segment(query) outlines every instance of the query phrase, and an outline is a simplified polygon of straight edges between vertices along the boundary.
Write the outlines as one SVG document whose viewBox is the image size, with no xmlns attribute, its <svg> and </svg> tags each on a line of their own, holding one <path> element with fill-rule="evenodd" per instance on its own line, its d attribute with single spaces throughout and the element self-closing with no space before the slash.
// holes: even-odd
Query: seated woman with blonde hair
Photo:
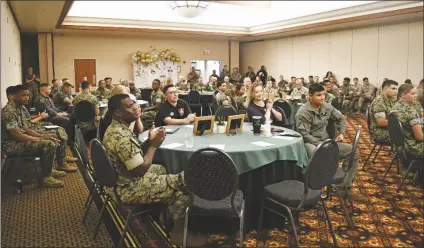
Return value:
<svg viewBox="0 0 424 248">
<path fill-rule="evenodd" d="M 252 116 L 262 116 L 261 124 L 264 124 L 270 120 L 282 121 L 283 117 L 281 113 L 272 108 L 273 106 L 273 102 L 271 99 L 267 99 L 263 100 L 264 91 L 261 83 L 254 83 L 249 90 L 247 98 L 247 104 L 248 106 L 247 111 L 249 122 L 252 122 Z"/>
</svg>

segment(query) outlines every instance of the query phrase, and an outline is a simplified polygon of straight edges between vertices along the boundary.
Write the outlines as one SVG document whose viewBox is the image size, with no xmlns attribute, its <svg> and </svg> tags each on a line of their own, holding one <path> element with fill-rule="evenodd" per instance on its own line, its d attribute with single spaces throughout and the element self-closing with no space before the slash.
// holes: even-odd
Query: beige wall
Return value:
<svg viewBox="0 0 424 248">
<path fill-rule="evenodd" d="M 240 44 L 240 64 L 244 73 L 250 64 L 257 71 L 263 63 L 267 68 L 268 74 L 278 78 L 281 74 L 288 78 L 294 76 L 307 78 L 310 74 L 322 78 L 328 70 L 332 71 L 340 82 L 343 77 L 358 78 L 368 77 L 373 84 L 380 85 L 384 78 L 390 78 L 402 83 L 408 78 L 416 85 L 423 77 L 423 22 L 412 22 L 408 23 L 355 29 L 297 37 L 293 37 Z"/>
<path fill-rule="evenodd" d="M 74 59 L 96 59 L 97 80 L 109 76 L 113 78 L 115 84 L 120 78 L 129 79 L 133 79 L 133 70 L 131 58 L 134 52 L 139 51 L 143 52 L 151 50 L 150 46 L 154 45 L 159 50 L 169 48 L 174 50 L 181 58 L 181 72 L 179 75 L 186 77 L 190 69 L 191 60 L 220 60 L 225 64 L 229 64 L 229 46 L 230 44 L 228 40 L 209 40 L 179 39 L 142 38 L 130 36 L 126 37 L 112 36 L 103 36 L 91 35 L 89 31 L 86 35 L 71 35 L 67 34 L 63 36 L 58 35 L 54 35 L 54 56 L 55 78 L 69 77 L 73 82 L 75 77 L 74 70 Z M 204 50 L 211 50 L 211 55 L 204 55 Z M 238 52 L 234 56 L 238 58 Z M 182 61 L 186 61 L 185 65 Z"/>
<path fill-rule="evenodd" d="M 20 39 L 21 39 L 19 30 L 14 20 L 11 12 L 8 6 L 6 1 L 1 1 L 1 69 L 1 83 L 0 81 L 1 89 L 1 107 L 3 107 L 7 102 L 6 92 L 5 91 L 7 87 L 18 84 L 22 84 L 21 57 L 21 46 Z"/>
</svg>

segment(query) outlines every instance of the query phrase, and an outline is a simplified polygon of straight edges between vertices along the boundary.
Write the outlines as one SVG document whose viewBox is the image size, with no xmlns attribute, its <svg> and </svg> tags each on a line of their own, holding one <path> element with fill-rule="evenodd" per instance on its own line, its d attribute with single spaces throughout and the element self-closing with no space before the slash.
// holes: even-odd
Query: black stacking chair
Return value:
<svg viewBox="0 0 424 248">
<path fill-rule="evenodd" d="M 362 168 L 362 170 L 366 170 L 366 168 L 371 157 L 377 147 L 378 147 L 377 151 L 372 161 L 373 164 L 378 155 L 384 146 L 389 146 L 390 148 L 388 151 L 390 156 L 392 149 L 392 144 L 390 143 L 388 143 L 374 139 L 372 140 L 374 144 L 374 145 Z M 370 109 L 371 105 L 368 105 L 366 111 L 366 117 L 368 129 L 370 137 L 371 137 L 370 129 L 371 117 Z M 398 169 L 398 174 L 399 172 L 399 167 Z"/>
<path fill-rule="evenodd" d="M 2 182 L 11 181 L 15 185 L 17 194 L 22 193 L 23 189 L 23 183 L 29 183 L 33 180 L 35 180 L 39 183 L 42 178 L 42 174 L 40 166 L 40 157 L 36 156 L 8 156 L 1 151 L 1 176 Z M 10 180 L 9 177 L 12 173 L 13 176 L 15 174 L 11 171 L 19 173 L 18 176 Z"/>
<path fill-rule="evenodd" d="M 228 105 L 223 105 L 219 107 L 218 108 L 215 113 L 215 117 L 217 118 L 220 117 L 225 119 L 225 122 L 228 118 L 228 116 L 235 115 L 239 114 L 238 113 L 236 109 L 232 106 Z"/>
<path fill-rule="evenodd" d="M 280 100 L 274 102 L 273 106 L 277 106 L 281 108 L 284 112 L 286 116 L 287 120 L 290 120 L 291 114 L 291 107 L 289 103 L 285 101 L 280 99 Z"/>
<path fill-rule="evenodd" d="M 92 104 L 88 101 L 81 101 L 76 104 L 74 108 L 74 115 L 77 121 L 77 123 L 82 122 L 87 122 L 94 121 L 95 117 L 95 110 L 93 104 Z M 88 130 L 83 132 L 83 134 L 87 141 L 88 140 L 92 140 L 90 139 L 98 136 L 97 128 L 94 130 Z"/>
<path fill-rule="evenodd" d="M 334 188 L 337 195 L 340 200 L 340 203 L 343 209 L 345 214 L 346 220 L 350 228 L 355 228 L 355 224 L 353 218 L 350 218 L 350 217 L 347 211 L 344 200 L 348 199 L 349 201 L 350 206 L 352 210 L 352 214 L 354 209 L 352 201 L 349 199 L 348 195 L 348 191 L 345 185 L 344 184 L 344 180 L 346 176 L 348 171 L 350 171 L 352 167 L 354 162 L 355 154 L 357 152 L 359 141 L 360 133 L 361 135 L 362 126 L 359 126 L 357 129 L 354 141 L 352 148 L 351 156 L 350 157 L 348 167 L 346 171 L 342 168 L 337 168 L 336 174 L 335 174 L 333 178 L 332 185 L 330 185 Z M 345 194 L 345 196 L 343 200 L 339 191 L 339 187 L 343 187 Z"/>
<path fill-rule="evenodd" d="M 266 186 L 264 189 L 264 196 L 261 205 L 258 227 L 258 233 L 262 231 L 263 214 L 264 208 L 280 216 L 285 216 L 278 210 L 286 210 L 286 214 L 289 218 L 298 247 L 300 248 L 295 223 L 299 223 L 300 211 L 305 207 L 314 207 L 321 201 L 333 238 L 334 246 L 337 247 L 337 243 L 330 217 L 324 199 L 321 198 L 322 188 L 331 184 L 338 167 L 339 157 L 339 149 L 337 143 L 333 140 L 328 139 L 318 145 L 313 156 L 309 161 L 308 166 L 303 171 L 303 182 L 294 180 L 288 180 Z"/>
<path fill-rule="evenodd" d="M 98 220 L 93 238 L 94 239 L 96 238 L 103 214 L 107 205 L 110 200 L 114 202 L 112 196 L 106 192 L 105 192 L 104 188 L 113 188 L 114 198 L 116 198 L 118 202 L 115 202 L 121 211 L 119 212 L 128 212 L 125 218 L 125 222 L 124 227 L 121 238 L 119 242 L 118 247 L 122 246 L 124 241 L 125 236 L 128 230 L 132 217 L 142 215 L 148 214 L 152 211 L 154 207 L 158 208 L 159 205 L 162 209 L 164 205 L 160 203 L 156 204 L 137 204 L 131 205 L 122 203 L 116 191 L 117 175 L 114 167 L 111 160 L 107 154 L 106 149 L 102 143 L 97 139 L 93 139 L 90 144 L 91 157 L 92 161 L 93 168 L 98 180 L 98 184 L 101 194 L 106 196 L 100 212 L 100 216 Z"/>
<path fill-rule="evenodd" d="M 330 139 L 335 139 L 337 134 L 337 129 L 335 121 L 333 119 L 329 119 L 329 121 L 328 121 L 326 129 L 327 133 L 328 134 Z"/>
<path fill-rule="evenodd" d="M 230 217 L 236 217 L 240 218 L 240 247 L 243 247 L 244 233 L 244 216 L 245 202 L 243 198 L 243 192 L 238 189 L 239 178 L 237 170 L 233 161 L 227 154 L 220 150 L 215 148 L 203 148 L 198 150 L 189 158 L 187 168 L 185 171 L 185 184 L 190 194 L 190 200 L 191 204 L 187 207 L 186 211 L 183 242 L 183 247 L 186 247 L 188 223 L 189 215 L 223 216 Z"/>
<path fill-rule="evenodd" d="M 152 104 L 151 97 L 152 93 L 152 89 L 140 89 L 141 95 L 142 100 L 148 101 L 151 106 Z"/>
<path fill-rule="evenodd" d="M 336 97 L 331 101 L 331 105 L 338 110 L 341 111 L 341 107 L 340 100 L 338 97 Z"/>
<path fill-rule="evenodd" d="M 190 90 L 188 93 L 188 101 L 190 108 L 200 108 L 201 112 L 201 116 L 203 116 L 203 107 L 201 101 L 201 96 L 199 92 L 195 90 Z"/>
<path fill-rule="evenodd" d="M 218 105 L 215 95 L 213 95 L 212 100 L 212 105 L 213 113 L 215 114 L 219 106 Z"/>
<path fill-rule="evenodd" d="M 93 181 L 93 185 L 86 200 L 84 204 L 84 212 L 82 221 L 84 225 L 88 214 L 88 212 L 93 202 L 93 198 L 92 198 L 95 191 L 98 187 L 98 183 L 91 164 L 90 163 L 89 157 L 87 151 L 87 147 L 82 133 L 80 129 L 76 129 L 75 137 L 75 146 L 77 154 L 78 157 L 83 167 L 85 167 L 87 173 L 89 177 L 91 177 Z"/>
<path fill-rule="evenodd" d="M 283 127 L 290 128 L 292 129 L 292 126 L 289 125 L 288 122 L 287 118 L 283 109 L 277 106 L 273 106 L 273 109 L 282 114 L 282 121 L 273 120 L 272 125 Z M 272 113 L 271 114 L 272 116 Z"/>
<path fill-rule="evenodd" d="M 403 165 L 409 165 L 407 170 L 403 177 L 401 182 L 397 190 L 399 192 L 408 174 L 412 169 L 416 169 L 424 166 L 423 160 L 424 156 L 418 158 L 409 156 L 406 152 L 404 147 L 405 139 L 403 133 L 403 128 L 397 117 L 394 113 L 390 113 L 388 117 L 388 128 L 391 141 L 393 142 L 395 147 L 397 156 L 400 161 Z M 385 178 L 393 163 L 391 163 L 386 172 L 384 178 Z"/>
</svg>

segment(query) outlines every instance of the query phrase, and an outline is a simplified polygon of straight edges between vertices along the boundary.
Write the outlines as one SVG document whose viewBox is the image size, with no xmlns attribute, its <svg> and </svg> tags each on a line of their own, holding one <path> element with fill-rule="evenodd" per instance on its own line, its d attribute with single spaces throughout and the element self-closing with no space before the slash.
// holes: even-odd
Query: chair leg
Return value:
<svg viewBox="0 0 424 248">
<path fill-rule="evenodd" d="M 262 227 L 264 208 L 264 203 L 265 205 L 264 199 L 262 199 L 260 207 L 259 217 L 258 224 L 258 228 L 257 230 L 258 234 L 262 232 Z"/>
<path fill-rule="evenodd" d="M 297 246 L 298 247 L 300 247 L 299 239 L 296 228 L 295 221 L 294 219 L 291 211 L 287 206 L 283 205 L 282 205 L 287 211 L 290 221 L 292 228 L 293 234 L 294 234 Z M 298 212 L 297 214 L 299 214 Z M 290 244 L 289 245 L 290 247 Z"/>
<path fill-rule="evenodd" d="M 330 215 L 329 214 L 324 200 L 321 199 L 322 205 L 323 203 L 324 211 L 326 216 L 327 222 L 328 220 L 329 227 L 331 234 L 332 234 L 334 247 L 338 247 L 337 242 L 336 236 L 334 232 L 332 224 Z"/>
<path fill-rule="evenodd" d="M 377 145 L 374 145 L 369 155 L 364 164 L 362 168 L 362 170 L 366 170 L 365 169 L 368 163 L 370 158 L 374 151 Z"/>
<path fill-rule="evenodd" d="M 104 211 L 106 207 L 110 197 L 111 196 L 107 195 L 104 203 L 102 207 L 99 215 L 100 215 L 96 225 L 95 231 L 93 235 L 93 240 L 95 240 L 97 236 L 98 232 L 101 222 L 103 214 Z"/>
<path fill-rule="evenodd" d="M 413 162 L 411 162 L 407 170 L 404 175 L 403 174 L 402 180 L 397 190 L 395 191 L 398 193 L 403 185 L 404 181 L 405 181 L 407 176 L 409 172 L 413 166 Z"/>
<path fill-rule="evenodd" d="M 345 205 L 345 201 L 346 199 L 341 197 L 341 195 L 337 186 L 333 185 L 331 186 L 334 188 L 338 198 L 339 198 L 340 202 L 340 204 L 342 207 L 345 214 L 345 217 L 348 224 L 351 229 L 355 228 L 354 218 L 350 218 L 350 217 Z M 354 209 L 352 207 L 352 214 Z M 346 196 L 347 198 L 347 195 Z"/>
<path fill-rule="evenodd" d="M 396 155 L 396 159 L 397 173 L 399 176 L 400 172 L 400 164 L 398 156 L 397 158 L 397 153 Z"/>
<path fill-rule="evenodd" d="M 375 160 L 382 148 L 382 145 L 380 145 L 378 149 L 376 154 L 375 155 L 373 160 L 372 163 L 375 163 Z"/>
<path fill-rule="evenodd" d="M 124 229 L 123 229 L 121 237 L 119 242 L 118 247 L 123 247 L 125 236 L 129 226 L 130 222 L 131 219 L 133 215 L 133 211 L 131 210 L 128 214 L 125 222 Z"/>
<path fill-rule="evenodd" d="M 188 221 L 190 209 L 188 206 L 186 209 L 186 213 L 184 223 L 183 241 L 183 248 L 186 248 L 187 246 L 187 241 L 188 225 Z"/>
<path fill-rule="evenodd" d="M 244 203 L 243 201 L 242 210 L 240 212 L 240 216 L 239 214 L 240 220 L 240 225 L 239 230 L 240 234 L 239 239 L 239 247 L 244 247 Z"/>
<path fill-rule="evenodd" d="M 384 182 L 387 175 L 395 161 L 396 159 L 397 161 L 397 155 L 395 155 L 390 164 L 383 177 L 382 181 Z"/>
<path fill-rule="evenodd" d="M 83 216 L 83 223 L 84 225 L 88 214 L 88 212 L 91 207 L 93 200 L 93 198 L 92 197 L 96 188 L 96 185 L 94 184 L 86 200 L 84 205 L 85 207 L 84 213 Z"/>
</svg>

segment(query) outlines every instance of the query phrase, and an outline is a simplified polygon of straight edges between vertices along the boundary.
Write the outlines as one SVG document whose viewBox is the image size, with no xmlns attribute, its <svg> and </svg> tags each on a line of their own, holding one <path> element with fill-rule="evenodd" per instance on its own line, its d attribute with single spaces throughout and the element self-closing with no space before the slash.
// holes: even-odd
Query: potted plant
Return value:
<svg viewBox="0 0 424 248">
<path fill-rule="evenodd" d="M 226 122 L 224 120 L 226 119 L 222 116 L 218 116 L 217 118 L 218 122 L 216 123 L 217 127 L 217 133 L 220 134 L 224 134 L 226 131 Z"/>
</svg>

